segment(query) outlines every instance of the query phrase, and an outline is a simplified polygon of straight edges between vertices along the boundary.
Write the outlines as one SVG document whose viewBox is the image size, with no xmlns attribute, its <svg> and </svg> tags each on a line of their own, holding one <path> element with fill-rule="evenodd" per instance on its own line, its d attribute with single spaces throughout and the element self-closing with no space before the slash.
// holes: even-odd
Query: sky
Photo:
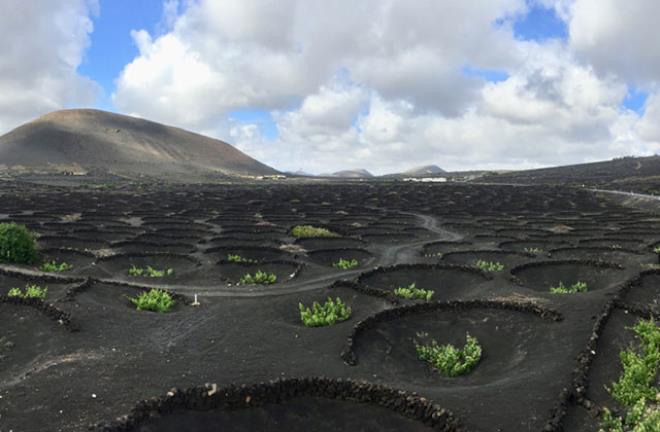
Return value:
<svg viewBox="0 0 660 432">
<path fill-rule="evenodd" d="M 0 134 L 43 114 L 64 108 L 95 108 L 149 119 L 222 139 L 263 162 L 283 171 L 329 172 L 360 167 L 381 175 L 432 163 L 449 170 L 522 169 L 601 160 L 628 155 L 653 155 L 660 151 L 660 44 L 656 43 L 655 19 L 660 13 L 658 0 L 470 0 L 235 0 L 0 0 L 5 13 L 0 18 L 3 35 L 0 45 Z"/>
</svg>

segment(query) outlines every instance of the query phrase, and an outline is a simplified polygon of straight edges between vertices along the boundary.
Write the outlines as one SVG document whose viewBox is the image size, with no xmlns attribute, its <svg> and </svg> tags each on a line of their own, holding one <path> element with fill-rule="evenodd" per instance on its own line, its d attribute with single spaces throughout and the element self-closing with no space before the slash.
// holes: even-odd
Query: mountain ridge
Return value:
<svg viewBox="0 0 660 432">
<path fill-rule="evenodd" d="M 58 172 L 65 171 L 102 171 L 115 174 L 162 177 L 180 176 L 201 177 L 212 175 L 237 176 L 277 175 L 278 171 L 252 158 L 225 142 L 179 128 L 135 117 L 91 109 L 76 109 L 51 112 L 18 127 L 0 137 L 0 167 L 5 170 Z"/>
</svg>

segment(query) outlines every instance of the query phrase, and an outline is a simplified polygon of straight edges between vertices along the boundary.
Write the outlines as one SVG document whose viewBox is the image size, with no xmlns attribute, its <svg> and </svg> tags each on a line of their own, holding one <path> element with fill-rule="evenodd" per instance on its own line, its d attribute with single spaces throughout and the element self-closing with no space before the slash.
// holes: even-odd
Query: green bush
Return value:
<svg viewBox="0 0 660 432">
<path fill-rule="evenodd" d="M 347 320 L 351 314 L 351 308 L 341 301 L 341 300 L 338 296 L 334 302 L 329 296 L 327 301 L 322 305 L 317 302 L 313 302 L 312 308 L 306 307 L 301 303 L 299 303 L 299 307 L 300 317 L 303 324 L 308 327 L 316 327 L 332 325 L 338 322 Z"/>
<path fill-rule="evenodd" d="M 483 260 L 476 260 L 474 264 L 476 267 L 482 270 L 490 272 L 498 272 L 504 270 L 504 265 L 498 262 L 490 262 Z"/>
<path fill-rule="evenodd" d="M 40 270 L 44 272 L 64 272 L 72 269 L 73 266 L 65 262 L 59 263 L 59 264 L 55 261 L 51 261 L 49 262 L 45 262 L 40 266 Z"/>
<path fill-rule="evenodd" d="M 24 291 L 19 288 L 11 288 L 8 293 L 8 297 L 32 298 L 36 298 L 44 300 L 47 296 L 48 290 L 47 288 L 43 288 L 37 285 L 31 284 L 27 284 Z"/>
<path fill-rule="evenodd" d="M 570 286 L 565 286 L 561 280 L 557 287 L 550 287 L 550 292 L 553 294 L 571 294 L 578 293 L 587 292 L 588 288 L 587 284 L 583 282 L 577 282 Z"/>
<path fill-rule="evenodd" d="M 653 250 L 656 254 L 660 254 L 660 246 L 656 246 L 656 248 L 655 246 Z"/>
<path fill-rule="evenodd" d="M 641 320 L 632 328 L 640 342 L 639 353 L 631 347 L 621 352 L 619 356 L 623 367 L 623 373 L 617 382 L 613 383 L 610 391 L 615 400 L 625 406 L 630 407 L 641 399 L 654 400 L 657 396 L 658 389 L 654 387 L 655 381 L 660 365 L 660 327 L 652 320 Z"/>
<path fill-rule="evenodd" d="M 150 266 L 144 268 L 133 265 L 128 271 L 128 275 L 136 277 L 143 277 L 159 278 L 174 275 L 174 268 L 169 268 L 161 270 L 158 270 Z"/>
<path fill-rule="evenodd" d="M 430 301 L 434 294 L 434 290 L 429 290 L 417 288 L 415 283 L 411 283 L 408 287 L 399 287 L 394 290 L 394 294 L 398 297 L 409 299 L 420 299 Z"/>
<path fill-rule="evenodd" d="M 429 363 L 437 369 L 444 375 L 448 377 L 454 377 L 469 373 L 477 364 L 481 360 L 482 350 L 477 339 L 467 334 L 466 337 L 466 343 L 462 349 L 459 349 L 450 344 L 440 345 L 433 339 L 430 344 L 426 345 L 415 343 L 417 354 L 420 359 Z"/>
<path fill-rule="evenodd" d="M 347 260 L 347 259 L 340 258 L 337 262 L 333 263 L 333 267 L 345 270 L 355 268 L 359 266 L 359 261 L 356 259 Z"/>
<path fill-rule="evenodd" d="M 425 257 L 432 258 L 441 258 L 443 257 L 443 253 L 441 252 L 436 252 L 434 253 L 428 253 L 424 254 Z"/>
<path fill-rule="evenodd" d="M 258 269 L 254 275 L 248 273 L 242 276 L 239 283 L 243 285 L 258 284 L 268 285 L 276 283 L 277 279 L 276 274 L 264 272 Z"/>
<path fill-rule="evenodd" d="M 226 259 L 230 262 L 235 263 L 247 263 L 251 264 L 253 263 L 257 263 L 257 260 L 255 260 L 243 257 L 241 255 L 235 254 L 228 254 Z"/>
<path fill-rule="evenodd" d="M 625 421 L 621 418 L 614 415 L 608 408 L 604 408 L 602 415 L 601 427 L 598 432 L 656 432 L 660 431 L 660 408 L 657 402 L 653 404 L 648 403 L 646 399 L 639 399 L 629 410 L 625 418 Z"/>
<path fill-rule="evenodd" d="M 0 261 L 27 264 L 33 263 L 37 257 L 37 251 L 36 242 L 33 234 L 23 225 L 19 225 L 15 223 L 0 223 Z"/>
<path fill-rule="evenodd" d="M 128 297 L 129 301 L 135 305 L 137 310 L 142 311 L 142 310 L 160 312 L 162 313 L 167 312 L 173 307 L 175 302 L 170 294 L 164 290 L 156 289 L 152 289 L 142 293 L 136 297 Z"/>
<path fill-rule="evenodd" d="M 660 430 L 660 390 L 656 385 L 658 373 L 660 366 L 660 327 L 652 320 L 639 320 L 633 328 L 635 334 L 640 343 L 638 348 L 630 347 L 619 354 L 623 371 L 617 382 L 613 383 L 608 390 L 614 399 L 622 406 L 629 409 L 624 419 L 614 416 L 607 407 L 603 411 L 600 431 L 606 432 L 656 432 Z"/>
<path fill-rule="evenodd" d="M 539 254 L 543 252 L 543 249 L 536 247 L 525 247 L 524 250 L 524 252 L 534 254 Z"/>
<path fill-rule="evenodd" d="M 325 237 L 339 237 L 339 235 L 329 230 L 324 228 L 316 227 L 309 225 L 297 225 L 292 228 L 292 235 L 297 238 Z"/>
</svg>

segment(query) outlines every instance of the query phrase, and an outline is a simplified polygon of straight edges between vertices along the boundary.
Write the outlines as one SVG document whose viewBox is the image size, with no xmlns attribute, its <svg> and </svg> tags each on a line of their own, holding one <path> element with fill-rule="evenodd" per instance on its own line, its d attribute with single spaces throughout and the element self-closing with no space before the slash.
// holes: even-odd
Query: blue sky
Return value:
<svg viewBox="0 0 660 432">
<path fill-rule="evenodd" d="M 94 31 L 91 35 L 91 43 L 78 70 L 83 75 L 90 77 L 102 86 L 104 93 L 98 103 L 98 108 L 109 110 L 114 110 L 110 98 L 114 88 L 114 80 L 118 77 L 124 66 L 132 61 L 138 55 L 138 50 L 131 36 L 131 30 L 146 29 L 152 34 L 158 31 L 162 21 L 163 7 L 163 0 L 100 0 L 100 14 L 93 16 Z"/>
<path fill-rule="evenodd" d="M 530 9 L 526 15 L 516 20 L 513 24 L 514 35 L 521 40 L 534 40 L 539 42 L 555 38 L 566 39 L 568 35 L 566 23 L 557 15 L 554 9 L 546 8 L 536 4 L 530 4 Z"/>
</svg>

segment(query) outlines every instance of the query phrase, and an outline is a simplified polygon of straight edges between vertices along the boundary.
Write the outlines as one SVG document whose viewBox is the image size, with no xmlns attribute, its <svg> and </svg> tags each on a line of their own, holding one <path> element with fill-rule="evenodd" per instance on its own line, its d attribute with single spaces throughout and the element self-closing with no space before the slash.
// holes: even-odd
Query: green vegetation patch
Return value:
<svg viewBox="0 0 660 432">
<path fill-rule="evenodd" d="M 569 286 L 566 286 L 560 281 L 559 285 L 555 287 L 550 287 L 550 293 L 555 294 L 571 294 L 578 293 L 587 292 L 588 288 L 587 283 L 578 281 Z"/>
<path fill-rule="evenodd" d="M 238 254 L 228 254 L 227 257 L 228 262 L 235 263 L 240 263 L 253 264 L 259 262 L 256 260 L 247 258 L 242 256 Z"/>
<path fill-rule="evenodd" d="M 128 275 L 135 277 L 143 277 L 160 278 L 174 275 L 174 268 L 169 268 L 161 270 L 156 269 L 150 266 L 145 267 L 147 268 L 137 267 L 133 265 L 128 271 Z"/>
<path fill-rule="evenodd" d="M 293 227 L 291 232 L 294 237 L 299 238 L 327 237 L 339 237 L 339 234 L 333 232 L 329 230 L 324 228 L 316 227 L 309 225 L 298 225 Z"/>
<path fill-rule="evenodd" d="M 346 259 L 340 258 L 337 262 L 333 263 L 333 267 L 345 270 L 355 268 L 359 266 L 359 261 L 356 259 Z"/>
<path fill-rule="evenodd" d="M 257 284 L 267 285 L 276 283 L 277 279 L 276 274 L 272 273 L 265 272 L 260 270 L 256 270 L 258 271 L 253 275 L 249 273 L 242 276 L 239 283 L 242 285 L 246 285 Z"/>
<path fill-rule="evenodd" d="M 476 260 L 474 263 L 475 266 L 480 269 L 485 271 L 492 272 L 497 272 L 501 271 L 505 268 L 503 264 L 499 262 L 491 262 L 483 260 Z"/>
<path fill-rule="evenodd" d="M 407 287 L 399 287 L 394 290 L 395 296 L 400 297 L 406 299 L 419 299 L 423 300 L 430 301 L 434 294 L 434 290 L 428 290 L 416 287 L 416 283 L 412 283 Z"/>
<path fill-rule="evenodd" d="M 48 289 L 39 286 L 34 284 L 28 284 L 23 291 L 19 288 L 11 288 L 8 293 L 8 297 L 31 298 L 37 298 L 43 300 L 47 297 Z"/>
<path fill-rule="evenodd" d="M 151 311 L 164 313 L 170 311 L 173 306 L 174 306 L 175 302 L 171 295 L 166 291 L 158 289 L 152 289 L 142 293 L 136 297 L 128 297 L 129 301 L 134 305 L 135 305 L 137 310 Z"/>
<path fill-rule="evenodd" d="M 431 340 L 430 344 L 420 344 L 415 342 L 416 351 L 419 358 L 429 363 L 447 377 L 454 377 L 466 374 L 473 370 L 480 360 L 482 355 L 482 348 L 476 338 L 466 334 L 466 344 L 460 349 L 450 344 L 443 345 L 439 345 L 435 340 Z"/>
<path fill-rule="evenodd" d="M 305 306 L 301 303 L 299 303 L 299 307 L 300 317 L 303 324 L 308 327 L 318 327 L 332 325 L 338 322 L 347 320 L 351 314 L 351 308 L 348 306 L 338 297 L 333 301 L 329 296 L 327 300 L 323 305 L 316 302 L 313 303 L 311 308 Z"/>
<path fill-rule="evenodd" d="M 45 262 L 41 265 L 39 269 L 44 272 L 64 272 L 72 269 L 73 266 L 65 262 L 58 263 L 54 260 L 49 262 Z"/>
<path fill-rule="evenodd" d="M 37 252 L 36 241 L 33 233 L 29 231 L 25 225 L 19 225 L 15 223 L 0 223 L 0 261 L 3 261 L 24 264 L 31 264 L 37 259 Z"/>
<path fill-rule="evenodd" d="M 435 253 L 428 253 L 424 255 L 425 257 L 434 258 L 441 258 L 443 257 L 443 253 L 441 252 L 437 252 Z"/>
<path fill-rule="evenodd" d="M 607 432 L 655 432 L 660 431 L 660 388 L 656 387 L 657 378 L 660 367 L 660 327 L 652 320 L 639 320 L 632 329 L 639 341 L 638 348 L 630 347 L 620 353 L 619 357 L 624 371 L 617 381 L 613 383 L 608 390 L 614 399 L 628 410 L 625 419 L 614 415 L 607 407 L 603 411 L 600 431 Z"/>
</svg>

